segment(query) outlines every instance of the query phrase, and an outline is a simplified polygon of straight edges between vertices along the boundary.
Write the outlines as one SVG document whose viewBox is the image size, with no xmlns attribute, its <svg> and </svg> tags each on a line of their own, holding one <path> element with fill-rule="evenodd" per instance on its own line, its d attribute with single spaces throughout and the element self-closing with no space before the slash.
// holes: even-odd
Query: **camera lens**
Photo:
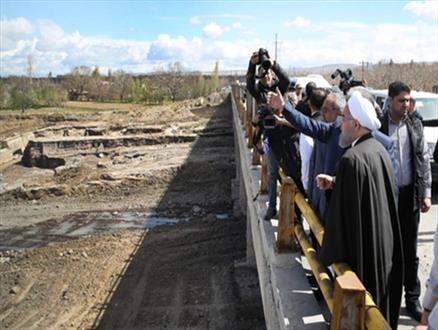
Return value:
<svg viewBox="0 0 438 330">
<path fill-rule="evenodd" d="M 271 66 L 271 61 L 270 63 L 269 59 L 264 59 L 266 60 L 262 61 L 261 62 L 262 67 L 266 70 L 269 70 Z"/>
<path fill-rule="evenodd" d="M 269 59 L 269 55 L 267 50 L 262 48 L 260 48 L 259 51 L 259 62 L 262 67 L 266 70 L 267 70 L 271 67 L 271 63 Z"/>
</svg>

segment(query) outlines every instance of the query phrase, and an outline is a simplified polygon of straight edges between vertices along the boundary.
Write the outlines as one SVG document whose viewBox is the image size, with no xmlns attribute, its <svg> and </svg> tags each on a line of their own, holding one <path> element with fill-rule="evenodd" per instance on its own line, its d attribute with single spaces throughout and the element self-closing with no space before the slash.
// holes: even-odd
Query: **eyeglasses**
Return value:
<svg viewBox="0 0 438 330">
<path fill-rule="evenodd" d="M 347 117 L 343 114 L 340 114 L 338 115 L 343 118 L 341 119 L 345 121 L 348 120 L 357 120 L 355 118 L 351 117 Z"/>
</svg>

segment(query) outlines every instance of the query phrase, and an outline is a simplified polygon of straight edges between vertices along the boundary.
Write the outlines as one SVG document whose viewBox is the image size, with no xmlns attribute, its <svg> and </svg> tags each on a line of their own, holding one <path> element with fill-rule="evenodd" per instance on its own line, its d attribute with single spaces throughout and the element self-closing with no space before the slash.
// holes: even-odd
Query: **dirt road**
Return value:
<svg viewBox="0 0 438 330">
<path fill-rule="evenodd" d="M 124 111 L 82 112 L 63 114 L 29 114 L 24 118 L 1 113 L 2 123 L 11 120 L 11 127 L 20 127 L 17 121 L 26 120 L 25 130 L 32 126 L 32 115 L 44 139 L 57 139 L 57 146 L 84 140 L 81 124 L 88 125 L 88 131 L 122 141 L 109 147 L 100 145 L 95 150 L 58 148 L 54 151 L 66 164 L 55 168 L 24 167 L 17 163 L 1 168 L 0 195 L 0 328 L 23 329 L 98 328 L 189 329 L 264 329 L 264 322 L 256 270 L 233 266 L 245 257 L 245 220 L 232 216 L 231 181 L 234 176 L 234 155 L 230 107 L 228 102 L 193 109 L 190 104 L 150 109 L 135 108 Z M 0 127 L 0 135 L 12 134 L 9 127 Z M 148 142 L 125 145 L 126 141 L 140 140 Z M 68 138 L 57 135 L 68 129 Z M 168 225 L 154 227 L 155 223 L 172 223 Z M 55 116 L 58 121 L 47 121 Z"/>
</svg>

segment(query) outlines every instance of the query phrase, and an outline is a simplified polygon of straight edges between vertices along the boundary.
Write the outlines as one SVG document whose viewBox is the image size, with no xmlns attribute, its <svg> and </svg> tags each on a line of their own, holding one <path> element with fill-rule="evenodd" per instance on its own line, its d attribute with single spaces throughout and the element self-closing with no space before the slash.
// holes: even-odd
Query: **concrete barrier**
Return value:
<svg viewBox="0 0 438 330">
<path fill-rule="evenodd" d="M 247 223 L 247 264 L 257 267 L 267 329 L 327 329 L 328 325 L 321 315 L 321 309 L 317 302 L 311 289 L 302 265 L 301 253 L 286 252 L 276 253 L 277 220 L 263 221 L 262 216 L 266 209 L 267 195 L 258 195 L 260 184 L 260 165 L 252 165 L 252 153 L 248 145 L 239 115 L 239 110 L 232 96 L 233 123 L 236 161 L 236 176 L 235 185 L 239 185 L 239 200 L 242 211 L 246 213 Z"/>
<path fill-rule="evenodd" d="M 5 149 L 0 149 L 0 165 L 5 164 L 13 160 L 13 155 L 12 151 L 8 148 L 3 148 Z"/>
<path fill-rule="evenodd" d="M 32 133 L 24 133 L 20 135 L 16 135 L 7 138 L 1 141 L 0 142 L 0 165 L 6 164 L 12 161 L 15 153 L 22 153 L 24 150 L 29 140 L 34 137 Z"/>
</svg>

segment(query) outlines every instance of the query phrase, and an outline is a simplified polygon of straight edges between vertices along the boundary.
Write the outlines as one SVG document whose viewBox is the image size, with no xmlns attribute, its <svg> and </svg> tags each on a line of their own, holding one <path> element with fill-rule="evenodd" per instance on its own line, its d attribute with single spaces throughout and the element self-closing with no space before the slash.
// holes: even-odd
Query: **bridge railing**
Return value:
<svg viewBox="0 0 438 330">
<path fill-rule="evenodd" d="M 292 178 L 288 177 L 280 169 L 279 174 L 281 179 L 280 192 L 280 203 L 276 245 L 278 252 L 296 250 L 299 244 L 311 268 L 313 274 L 318 284 L 331 315 L 331 329 L 390 329 L 389 325 L 357 276 L 346 263 L 334 263 L 332 267 L 337 276 L 333 281 L 326 269 L 319 260 L 315 249 L 311 242 L 302 222 L 297 220 L 296 207 L 301 211 L 302 217 L 315 237 L 318 244 L 322 244 L 324 233 L 324 229 L 320 222 L 318 217 L 303 195 L 298 189 Z M 251 123 L 256 115 L 256 102 L 246 91 L 245 87 L 235 83 L 232 87 L 232 95 L 237 106 L 242 126 L 248 140 L 248 148 L 253 148 L 252 155 L 252 165 L 261 165 L 260 193 L 267 193 L 267 167 L 266 156 L 260 157 L 252 143 L 253 127 Z"/>
</svg>

